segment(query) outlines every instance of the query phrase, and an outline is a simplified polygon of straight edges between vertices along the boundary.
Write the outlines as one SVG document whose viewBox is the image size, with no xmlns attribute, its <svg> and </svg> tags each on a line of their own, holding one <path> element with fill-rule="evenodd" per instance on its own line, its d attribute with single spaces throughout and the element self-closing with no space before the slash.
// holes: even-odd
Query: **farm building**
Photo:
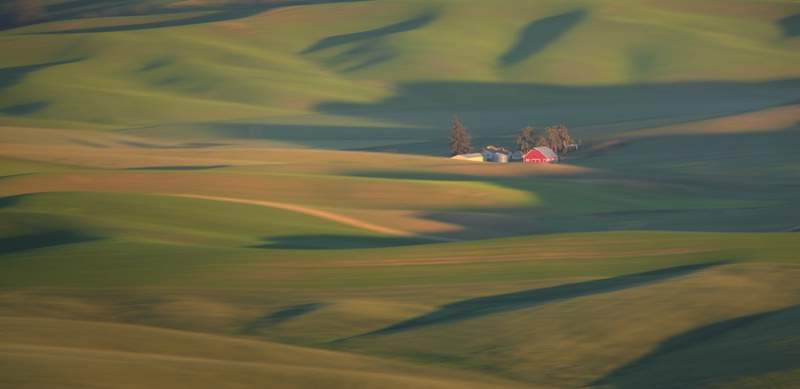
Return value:
<svg viewBox="0 0 800 389">
<path fill-rule="evenodd" d="M 556 163 L 559 159 L 558 155 L 550 148 L 546 147 L 535 147 L 525 154 L 522 161 L 529 163 Z"/>
<path fill-rule="evenodd" d="M 505 163 L 509 162 L 509 157 L 507 154 L 501 153 L 495 153 L 492 158 L 492 162 L 501 163 Z"/>
<path fill-rule="evenodd" d="M 483 148 L 481 152 L 485 161 L 501 162 L 508 162 L 509 158 L 512 153 L 508 149 L 492 146 L 491 145 Z M 502 154 L 504 156 L 499 156 Z"/>
<path fill-rule="evenodd" d="M 462 154 L 451 157 L 451 159 L 475 161 L 483 162 L 484 160 L 484 156 L 480 153 L 470 153 L 468 154 Z"/>
</svg>

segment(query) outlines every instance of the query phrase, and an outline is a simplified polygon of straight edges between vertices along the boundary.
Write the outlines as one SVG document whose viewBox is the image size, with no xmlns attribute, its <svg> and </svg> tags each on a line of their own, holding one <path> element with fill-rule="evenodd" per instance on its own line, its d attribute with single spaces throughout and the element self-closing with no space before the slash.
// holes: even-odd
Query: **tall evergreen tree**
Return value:
<svg viewBox="0 0 800 389">
<path fill-rule="evenodd" d="M 449 142 L 450 148 L 450 156 L 470 153 L 474 150 L 471 144 L 471 139 L 465 127 L 461 124 L 456 116 L 454 116 L 454 125 L 450 129 L 450 138 Z"/>
<path fill-rule="evenodd" d="M 526 126 L 522 128 L 521 132 L 516 141 L 519 146 L 519 150 L 523 153 L 526 153 L 532 149 L 536 144 L 537 137 L 534 128 L 531 126 Z"/>
</svg>

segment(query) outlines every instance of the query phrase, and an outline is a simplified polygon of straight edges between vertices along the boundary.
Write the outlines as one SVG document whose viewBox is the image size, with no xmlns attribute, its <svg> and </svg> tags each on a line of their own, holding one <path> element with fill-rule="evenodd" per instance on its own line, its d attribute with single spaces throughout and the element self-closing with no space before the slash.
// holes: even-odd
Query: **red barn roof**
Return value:
<svg viewBox="0 0 800 389">
<path fill-rule="evenodd" d="M 531 149 L 528 153 L 524 155 L 523 160 L 524 162 L 535 163 L 552 163 L 558 161 L 558 155 L 551 149 L 547 147 L 536 147 Z"/>
</svg>

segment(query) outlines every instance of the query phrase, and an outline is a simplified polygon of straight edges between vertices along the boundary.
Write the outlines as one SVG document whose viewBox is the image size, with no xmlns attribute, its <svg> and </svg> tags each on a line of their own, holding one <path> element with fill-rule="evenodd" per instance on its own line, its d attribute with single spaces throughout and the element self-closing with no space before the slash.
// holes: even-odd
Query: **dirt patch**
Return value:
<svg viewBox="0 0 800 389">
<path fill-rule="evenodd" d="M 267 201 L 242 199 L 234 198 L 212 196 L 185 194 L 163 194 L 172 196 L 203 199 L 256 205 L 288 210 L 322 218 L 355 227 L 375 232 L 401 236 L 414 237 L 426 239 L 445 241 L 455 241 L 448 238 L 417 234 L 392 228 L 370 223 L 335 213 L 298 205 Z"/>
</svg>

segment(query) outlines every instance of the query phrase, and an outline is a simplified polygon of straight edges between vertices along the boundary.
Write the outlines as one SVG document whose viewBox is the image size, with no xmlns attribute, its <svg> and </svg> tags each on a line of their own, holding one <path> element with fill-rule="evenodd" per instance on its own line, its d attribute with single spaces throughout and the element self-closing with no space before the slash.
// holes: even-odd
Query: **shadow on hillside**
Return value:
<svg viewBox="0 0 800 389">
<path fill-rule="evenodd" d="M 159 58 L 148 63 L 141 67 L 137 72 L 147 72 L 166 66 L 173 64 L 175 61 L 171 58 Z"/>
<path fill-rule="evenodd" d="M 38 101 L 36 102 L 13 105 L 1 108 L 0 109 L 0 113 L 12 116 L 22 116 L 32 114 L 37 112 L 48 107 L 52 103 L 49 101 Z"/>
<path fill-rule="evenodd" d="M 275 325 L 287 320 L 316 311 L 330 304 L 325 302 L 315 302 L 292 306 L 276 312 L 271 313 L 263 317 L 254 320 L 246 325 L 241 331 L 242 334 L 250 335 L 256 333 L 259 329 L 273 325 Z"/>
<path fill-rule="evenodd" d="M 102 238 L 87 235 L 71 230 L 56 230 L 9 237 L 0 238 L 0 255 L 9 254 L 18 252 L 72 244 L 83 243 L 101 240 Z"/>
<path fill-rule="evenodd" d="M 134 12 L 133 9 L 136 5 L 137 1 L 129 0 L 107 0 L 103 1 L 91 0 L 74 0 L 60 2 L 44 6 L 40 16 L 28 22 L 20 24 L 12 17 L 4 18 L 0 18 L 0 30 L 18 27 L 23 25 L 55 21 L 69 20 L 100 16 L 121 16 L 120 12 L 130 14 L 141 14 L 141 12 Z M 31 6 L 30 2 L 25 6 Z"/>
<path fill-rule="evenodd" d="M 406 149 L 399 145 L 393 147 L 416 154 L 447 155 L 446 133 L 454 113 L 468 129 L 476 147 L 481 147 L 485 139 L 495 141 L 499 136 L 506 137 L 512 143 L 522 126 L 531 125 L 539 129 L 556 124 L 563 124 L 585 140 L 596 136 L 690 122 L 755 111 L 794 102 L 800 92 L 800 77 L 791 79 L 753 82 L 687 82 L 592 86 L 565 86 L 542 84 L 461 82 L 415 82 L 398 85 L 396 95 L 374 103 L 323 103 L 314 108 L 322 113 L 357 117 L 392 123 L 416 129 L 410 133 L 416 134 L 425 129 Z M 438 153 L 424 143 L 438 140 L 441 145 Z M 386 129 L 382 133 L 394 132 L 401 134 L 404 129 Z M 421 147 L 424 152 L 412 152 L 415 146 Z"/>
<path fill-rule="evenodd" d="M 196 131 L 196 137 L 207 137 L 243 139 L 268 140 L 295 143 L 307 146 L 326 149 L 392 152 L 400 152 L 411 146 L 405 143 L 408 138 L 423 139 L 431 136 L 431 129 L 410 127 L 358 127 L 339 125 L 333 126 L 248 123 L 217 122 L 219 123 L 195 123 L 189 131 Z M 120 131 L 120 133 L 146 137 L 155 134 L 169 134 L 169 129 L 162 131 L 156 126 L 138 129 Z M 165 146 L 151 145 L 140 142 L 123 142 L 127 145 L 148 148 L 180 148 L 177 146 Z M 409 144 L 427 145 L 422 151 L 436 146 L 436 141 L 413 141 Z M 429 155 L 429 152 L 415 152 L 408 150 L 410 154 L 418 154 Z M 183 129 L 181 134 L 175 137 L 189 137 Z M 208 147 L 217 145 L 208 142 Z M 186 144 L 180 147 L 188 147 Z M 200 147 L 195 143 L 195 147 Z"/>
<path fill-rule="evenodd" d="M 183 131 L 177 137 L 186 137 L 196 130 L 197 137 L 256 139 L 287 141 L 303 146 L 327 149 L 368 151 L 437 156 L 448 156 L 447 132 L 452 123 L 453 114 L 457 114 L 470 133 L 475 147 L 479 148 L 488 144 L 512 148 L 521 126 L 532 125 L 539 130 L 549 125 L 564 124 L 575 137 L 586 140 L 607 135 L 744 113 L 787 104 L 796 101 L 800 88 L 800 78 L 761 82 L 692 82 L 579 87 L 535 84 L 461 82 L 421 82 L 401 84 L 395 96 L 371 104 L 331 102 L 318 105 L 315 109 L 321 113 L 362 118 L 391 126 L 300 125 L 231 122 L 199 123 L 191 125 L 195 130 Z M 147 136 L 169 134 L 151 127 L 124 131 L 129 134 Z"/>
<path fill-rule="evenodd" d="M 84 58 L 75 58 L 77 59 L 64 60 L 38 64 L 4 68 L 0 69 L 0 90 L 6 89 L 17 85 L 24 78 L 31 73 L 51 67 L 79 62 L 84 60 Z"/>
<path fill-rule="evenodd" d="M 733 381 L 749 377 L 757 383 L 758 377 L 766 378 L 763 384 L 770 382 L 766 375 L 800 367 L 800 344 L 797 340 L 800 336 L 800 304 L 786 308 L 727 320 L 701 327 L 668 339 L 653 351 L 637 360 L 611 373 L 592 384 L 622 389 L 641 388 L 646 381 L 646 387 L 679 387 L 688 389 L 709 387 L 710 382 Z"/>
<path fill-rule="evenodd" d="M 432 22 L 439 16 L 437 12 L 428 12 L 417 17 L 401 22 L 371 30 L 355 33 L 340 35 L 324 38 L 318 41 L 299 53 L 300 54 L 306 54 L 325 49 L 342 45 L 357 43 L 390 35 L 419 29 Z"/>
<path fill-rule="evenodd" d="M 179 19 L 155 22 L 125 25 L 106 26 L 102 27 L 84 28 L 65 30 L 41 32 L 36 34 L 65 34 L 88 33 L 98 33 L 111 32 L 130 31 L 161 28 L 183 26 L 198 24 L 221 22 L 249 17 L 268 10 L 275 7 L 265 7 L 261 8 L 230 11 L 223 11 L 202 15 Z"/>
<path fill-rule="evenodd" d="M 350 49 L 323 60 L 326 66 L 335 67 L 344 73 L 356 71 L 388 61 L 397 55 L 397 51 L 381 43 L 381 38 L 421 28 L 435 20 L 438 16 L 438 12 L 428 12 L 417 17 L 401 22 L 375 29 L 361 32 L 334 36 L 322 39 L 298 54 L 308 54 L 329 48 L 351 44 L 356 45 Z"/>
<path fill-rule="evenodd" d="M 135 24 L 73 29 L 67 30 L 42 32 L 37 34 L 103 33 L 107 32 L 130 31 L 220 22 L 244 18 L 274 9 L 292 6 L 367 1 L 372 0 L 313 0 L 249 2 L 203 6 L 204 5 L 167 8 L 136 9 L 131 1 L 122 0 L 107 2 L 100 2 L 89 0 L 76 1 L 58 4 L 60 11 L 52 13 L 48 21 L 90 17 L 151 15 L 184 13 L 191 12 L 212 12 L 204 15 L 192 16 L 181 19 Z"/>
<path fill-rule="evenodd" d="M 750 131 L 715 133 L 713 129 L 708 133 L 680 133 L 637 137 L 635 132 L 631 133 L 632 138 L 627 146 L 597 155 L 588 154 L 586 158 L 568 160 L 569 164 L 631 173 L 656 174 L 666 176 L 672 181 L 699 184 L 691 179 L 720 178 L 724 176 L 739 180 L 751 180 L 755 182 L 788 178 L 792 175 L 786 168 L 797 160 L 796 152 L 800 144 L 797 134 L 800 129 L 800 121 L 781 129 L 766 129 Z M 754 187 L 748 188 L 737 188 L 746 191 L 763 191 L 764 188 Z M 630 164 L 633 159 L 640 160 L 639 164 Z M 713 175 L 717 177 L 700 177 Z M 681 159 L 678 163 L 676 156 Z"/>
<path fill-rule="evenodd" d="M 387 111 L 423 109 L 429 112 L 439 107 L 450 113 L 439 118 L 438 125 L 448 129 L 452 116 L 456 113 L 468 128 L 475 126 L 470 116 L 480 116 L 494 123 L 504 123 L 505 109 L 516 107 L 525 107 L 528 118 L 509 130 L 515 132 L 524 125 L 533 121 L 536 128 L 557 123 L 605 123 L 629 120 L 695 116 L 713 117 L 785 104 L 797 100 L 797 94 L 800 89 L 800 78 L 752 82 L 709 81 L 590 86 L 568 86 L 528 83 L 434 82 L 412 82 L 398 85 L 397 94 L 377 103 L 349 103 L 333 102 L 320 104 L 314 109 L 324 113 L 353 115 L 378 118 Z M 405 114 L 396 116 L 402 123 L 430 125 L 429 117 Z M 478 123 L 482 126 L 492 123 Z M 467 112 L 454 112 L 460 109 Z"/>
<path fill-rule="evenodd" d="M 586 15 L 586 11 L 580 10 L 554 16 L 534 21 L 525 27 L 520 33 L 517 42 L 505 53 L 498 60 L 500 66 L 505 67 L 513 65 L 535 55 L 558 40 L 585 19 Z"/>
<path fill-rule="evenodd" d="M 494 226 L 487 225 L 484 229 L 511 235 L 619 230 L 708 231 L 727 232 L 775 232 L 788 230 L 796 227 L 797 197 L 800 187 L 791 167 L 796 164 L 800 122 L 779 130 L 723 133 L 662 135 L 632 139 L 627 147 L 598 155 L 582 154 L 580 158 L 570 158 L 564 164 L 587 167 L 587 173 L 570 173 L 559 175 L 556 168 L 548 175 L 524 176 L 528 166 L 516 163 L 507 169 L 519 172 L 519 176 L 486 176 L 491 168 L 503 171 L 503 166 L 482 166 L 474 171 L 483 174 L 470 175 L 470 166 L 458 164 L 462 169 L 453 172 L 381 170 L 355 168 L 345 175 L 396 180 L 477 181 L 527 193 L 541 201 L 536 207 L 474 209 L 476 218 L 460 218 L 458 212 L 430 212 L 420 216 L 430 220 L 479 229 L 492 219 L 477 216 L 479 212 L 504 214 L 509 218 Z M 530 166 L 531 173 L 548 171 L 546 166 Z M 444 235 L 464 238 L 462 230 L 456 235 Z"/>
<path fill-rule="evenodd" d="M 782 36 L 785 38 L 794 38 L 800 36 L 800 13 L 799 13 L 781 19 L 776 22 L 782 32 Z"/>
<path fill-rule="evenodd" d="M 441 306 L 437 311 L 380 329 L 373 332 L 360 335 L 355 337 L 383 335 L 456 322 L 507 312 L 529 308 L 552 302 L 597 294 L 611 292 L 663 281 L 687 275 L 713 267 L 723 265 L 725 262 L 710 262 L 656 270 L 642 273 L 557 286 L 465 300 Z"/>
<path fill-rule="evenodd" d="M 383 237 L 361 236 L 333 235 L 318 234 L 314 235 L 289 236 L 264 238 L 268 243 L 263 245 L 251 246 L 248 248 L 269 249 L 285 249 L 318 250 L 359 249 L 392 247 L 431 244 L 431 240 L 409 237 Z"/>
<path fill-rule="evenodd" d="M 33 194 L 19 194 L 15 195 L 0 197 L 0 209 L 9 208 L 19 204 L 23 199 Z"/>
<path fill-rule="evenodd" d="M 38 173 L 36 173 L 30 172 L 32 173 L 21 173 L 4 175 L 0 175 L 0 180 L 12 179 L 14 178 L 34 175 Z M 0 205 L 0 209 L 1 208 L 5 207 L 1 204 Z"/>
</svg>

